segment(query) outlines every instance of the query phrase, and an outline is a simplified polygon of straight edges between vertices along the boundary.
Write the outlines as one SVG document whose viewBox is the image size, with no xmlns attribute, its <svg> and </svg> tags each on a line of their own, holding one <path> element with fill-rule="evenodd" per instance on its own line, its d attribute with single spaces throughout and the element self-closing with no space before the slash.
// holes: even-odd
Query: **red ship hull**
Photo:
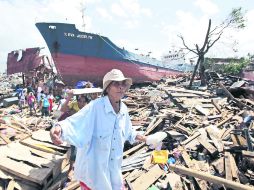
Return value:
<svg viewBox="0 0 254 190">
<path fill-rule="evenodd" d="M 75 84 L 78 80 L 85 80 L 93 82 L 97 84 L 101 83 L 104 75 L 112 69 L 118 69 L 123 71 L 124 75 L 133 79 L 134 82 L 137 83 L 147 81 L 157 81 L 164 77 L 175 76 L 183 75 L 183 72 L 179 72 L 174 70 L 168 70 L 152 67 L 145 65 L 136 64 L 132 63 L 117 61 L 104 59 L 89 57 L 77 56 L 73 55 L 69 55 L 57 53 L 58 54 L 52 54 L 57 70 L 64 83 L 71 85 Z"/>
</svg>

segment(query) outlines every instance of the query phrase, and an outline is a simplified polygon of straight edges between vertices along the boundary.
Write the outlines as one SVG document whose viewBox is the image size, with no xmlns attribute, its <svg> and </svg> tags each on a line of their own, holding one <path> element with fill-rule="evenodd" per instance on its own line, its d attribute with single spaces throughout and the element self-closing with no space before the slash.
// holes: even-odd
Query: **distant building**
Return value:
<svg viewBox="0 0 254 190">
<path fill-rule="evenodd" d="M 221 73 L 221 70 L 224 66 L 233 62 L 236 63 L 240 63 L 242 59 L 243 58 L 205 58 L 205 68 L 216 72 Z"/>
</svg>

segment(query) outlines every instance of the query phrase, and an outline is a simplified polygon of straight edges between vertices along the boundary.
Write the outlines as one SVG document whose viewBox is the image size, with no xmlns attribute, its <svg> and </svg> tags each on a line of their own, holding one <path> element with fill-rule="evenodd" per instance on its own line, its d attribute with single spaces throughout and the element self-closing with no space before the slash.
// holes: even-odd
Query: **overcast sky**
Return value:
<svg viewBox="0 0 254 190">
<path fill-rule="evenodd" d="M 155 0 L 82 0 L 0 0 L 0 71 L 5 71 L 8 52 L 15 50 L 33 47 L 47 47 L 41 35 L 35 26 L 35 22 L 64 22 L 76 24 L 77 28 L 82 29 L 82 7 L 85 7 L 84 15 L 85 27 L 86 32 L 98 33 L 109 38 L 117 45 L 133 52 L 145 54 L 151 50 L 153 57 L 159 58 L 170 50 L 182 47 L 182 44 L 178 36 L 181 33 L 184 37 L 187 43 L 191 48 L 195 43 L 200 43 L 204 40 L 209 18 L 212 18 L 212 27 L 214 27 L 223 21 L 229 14 L 233 8 L 241 7 L 246 10 L 247 26 L 244 30 L 227 32 L 219 43 L 211 49 L 209 56 L 218 57 L 227 57 L 246 56 L 248 52 L 254 54 L 254 0 Z M 134 48 L 140 48 L 136 52 Z M 49 54 L 45 49 L 44 53 Z M 238 43 L 234 43 L 235 39 Z M 190 57 L 194 55 L 187 55 Z"/>
</svg>

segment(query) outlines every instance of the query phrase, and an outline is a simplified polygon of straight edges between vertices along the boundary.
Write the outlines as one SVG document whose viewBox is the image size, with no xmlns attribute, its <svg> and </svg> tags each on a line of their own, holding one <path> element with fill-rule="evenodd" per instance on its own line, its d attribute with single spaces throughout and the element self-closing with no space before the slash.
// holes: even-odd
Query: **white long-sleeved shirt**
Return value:
<svg viewBox="0 0 254 190">
<path fill-rule="evenodd" d="M 77 113 L 66 119 L 58 123 L 62 129 L 62 139 L 77 147 L 77 152 L 74 170 L 74 175 L 77 180 L 84 182 L 87 186 L 93 190 L 120 190 L 123 185 L 121 170 L 124 142 L 128 139 L 132 144 L 135 140 L 137 133 L 133 130 L 127 108 L 125 104 L 122 101 L 120 105 L 120 110 L 118 114 L 116 114 L 107 96 L 99 98 L 91 102 Z"/>
</svg>

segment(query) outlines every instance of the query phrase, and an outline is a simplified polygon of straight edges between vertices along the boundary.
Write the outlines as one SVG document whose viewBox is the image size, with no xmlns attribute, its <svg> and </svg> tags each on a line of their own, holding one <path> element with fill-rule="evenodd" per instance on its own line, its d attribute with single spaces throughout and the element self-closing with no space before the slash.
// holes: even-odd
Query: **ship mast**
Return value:
<svg viewBox="0 0 254 190">
<path fill-rule="evenodd" d="M 84 13 L 86 8 L 83 2 L 83 0 L 80 4 L 81 6 L 81 10 L 80 10 L 82 14 L 82 24 L 83 30 L 85 33 L 85 17 Z"/>
</svg>

